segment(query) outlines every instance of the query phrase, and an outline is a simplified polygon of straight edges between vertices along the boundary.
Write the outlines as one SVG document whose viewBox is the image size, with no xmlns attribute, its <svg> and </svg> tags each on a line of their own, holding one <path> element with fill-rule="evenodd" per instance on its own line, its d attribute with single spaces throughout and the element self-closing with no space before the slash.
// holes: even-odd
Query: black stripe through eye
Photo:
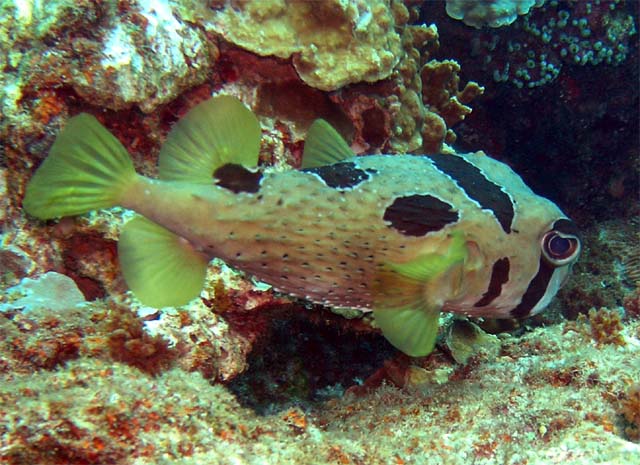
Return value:
<svg viewBox="0 0 640 465">
<path fill-rule="evenodd" d="M 523 318 L 529 315 L 533 309 L 544 296 L 554 272 L 555 268 L 549 264 L 541 257 L 539 264 L 539 271 L 529 284 L 528 288 L 525 292 L 519 305 L 512 309 L 510 313 L 515 318 Z"/>
</svg>

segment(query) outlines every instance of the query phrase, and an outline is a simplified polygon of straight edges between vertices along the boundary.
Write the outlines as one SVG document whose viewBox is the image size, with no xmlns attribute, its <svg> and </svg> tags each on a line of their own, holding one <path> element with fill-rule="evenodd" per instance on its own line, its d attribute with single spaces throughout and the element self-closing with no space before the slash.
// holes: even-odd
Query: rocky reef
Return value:
<svg viewBox="0 0 640 465">
<path fill-rule="evenodd" d="M 475 2 L 474 11 L 465 2 L 401 0 L 299 2 L 280 0 L 218 1 L 12 1 L 0 4 L 0 289 L 0 462 L 11 464 L 175 464 L 221 463 L 462 464 L 640 463 L 640 284 L 639 183 L 638 2 L 608 1 Z M 258 115 L 262 131 L 260 163 L 282 169 L 299 168 L 307 129 L 315 118 L 325 118 L 345 136 L 356 153 L 421 153 L 481 150 L 513 166 L 536 192 L 554 200 L 581 227 L 584 250 L 572 277 L 548 311 L 527 321 L 445 319 L 437 350 L 428 357 L 412 360 L 393 349 L 380 335 L 369 317 L 318 307 L 282 295 L 214 259 L 201 298 L 181 308 L 151 309 L 130 296 L 120 274 L 116 248 L 120 228 L 132 213 L 118 208 L 43 223 L 27 216 L 21 207 L 25 186 L 69 117 L 83 111 L 95 115 L 128 149 L 139 172 L 154 176 L 159 149 L 172 125 L 192 107 L 214 94 L 236 95 Z"/>
</svg>

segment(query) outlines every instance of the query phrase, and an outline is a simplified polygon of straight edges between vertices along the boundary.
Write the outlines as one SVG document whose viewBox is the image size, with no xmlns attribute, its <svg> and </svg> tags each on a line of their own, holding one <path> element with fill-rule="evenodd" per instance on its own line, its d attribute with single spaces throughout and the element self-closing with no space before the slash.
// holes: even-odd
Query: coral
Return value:
<svg viewBox="0 0 640 465">
<path fill-rule="evenodd" d="M 26 314 L 16 310 L 0 313 L 0 351 L 3 355 L 0 364 L 0 372 L 7 379 L 20 374 L 29 374 L 38 369 L 52 370 L 70 360 L 78 358 L 85 350 L 85 338 L 93 331 L 91 317 L 94 313 L 88 308 L 82 308 L 77 305 L 58 309 L 55 313 L 44 309 L 32 311 Z"/>
<path fill-rule="evenodd" d="M 0 319 L 0 330 L 13 326 L 13 335 L 2 334 L 3 365 L 11 353 L 27 354 L 22 347 L 9 351 L 5 345 L 27 334 L 54 340 L 70 340 L 62 329 L 73 322 L 82 341 L 76 354 L 37 370 L 3 366 L 3 375 L 11 381 L 0 384 L 0 461 L 7 464 L 124 463 L 133 459 L 142 463 L 263 463 L 335 463 L 336 458 L 357 463 L 417 463 L 426 456 L 445 465 L 507 463 L 563 463 L 577 465 L 588 460 L 615 463 L 636 463 L 640 450 L 620 439 L 624 426 L 613 421 L 624 411 L 637 412 L 637 401 L 633 389 L 621 401 L 613 394 L 627 389 L 627 379 L 638 379 L 637 345 L 595 347 L 580 335 L 562 331 L 562 325 L 539 328 L 520 337 L 503 335 L 501 352 L 496 358 L 478 359 L 461 369 L 454 368 L 450 358 L 438 352 L 410 367 L 406 356 L 385 363 L 387 380 L 405 384 L 405 389 L 369 384 L 366 389 L 354 390 L 360 396 L 340 395 L 344 388 L 333 386 L 330 400 L 300 405 L 300 400 L 284 395 L 282 403 L 267 405 L 258 413 L 242 407 L 222 384 L 213 385 L 199 373 L 188 373 L 178 365 L 154 375 L 113 360 L 105 350 L 101 329 L 109 325 L 109 309 L 97 302 L 80 312 L 65 313 L 65 320 L 30 320 L 17 315 L 12 320 Z M 269 339 L 262 354 L 279 354 L 280 363 L 270 363 L 246 380 L 246 389 L 260 389 L 254 378 L 260 376 L 271 392 L 303 393 L 320 380 L 352 380 L 357 367 L 381 365 L 372 358 L 380 355 L 374 340 L 346 340 L 329 326 L 308 328 L 300 312 L 297 319 L 270 317 L 273 324 L 282 325 L 278 339 Z M 316 379 L 299 364 L 312 353 Z M 195 323 L 190 315 L 175 315 L 187 327 Z M 364 349 L 359 359 L 352 359 L 356 347 Z M 628 331 L 637 331 L 640 325 L 637 321 Z M 158 317 L 149 313 L 147 324 Z M 289 377 L 282 377 L 283 369 L 290 370 Z M 237 397 L 245 402 L 249 392 Z M 320 324 L 330 313 L 317 319 Z"/>
<path fill-rule="evenodd" d="M 637 240 L 635 246 L 622 257 L 621 263 L 624 269 L 624 275 L 636 288 L 640 287 L 640 245 Z"/>
<path fill-rule="evenodd" d="M 386 78 L 369 84 L 366 77 L 360 77 L 357 84 L 340 88 L 328 96 L 309 86 L 319 87 L 309 82 L 301 82 L 295 69 L 296 61 L 291 64 L 269 58 L 258 58 L 221 44 L 219 62 L 224 75 L 233 80 L 257 85 L 256 109 L 265 115 L 278 117 L 306 128 L 318 116 L 327 119 L 348 137 L 357 153 L 431 151 L 440 151 L 445 142 L 451 143 L 456 139 L 451 127 L 463 119 L 470 111 L 468 105 L 473 98 L 482 93 L 483 88 L 472 82 L 460 91 L 458 74 L 460 70 L 450 59 L 441 63 L 449 71 L 446 78 L 423 85 L 420 71 L 438 47 L 438 33 L 435 25 L 416 25 L 408 22 L 417 16 L 413 9 L 408 9 L 401 3 L 393 2 L 392 7 L 396 20 L 396 28 L 401 38 L 402 53 L 398 53 L 398 62 Z M 446 93 L 448 97 L 432 107 L 422 99 L 423 88 L 429 93 Z M 441 109 L 446 112 L 447 123 L 439 114 Z M 286 142 L 289 138 L 285 133 L 279 137 Z M 288 144 L 284 149 L 297 150 L 294 146 Z M 430 68 L 437 68 L 437 62 L 433 62 Z M 333 78 L 335 71 L 326 76 Z"/>
<path fill-rule="evenodd" d="M 443 118 L 445 128 L 450 128 L 464 119 L 471 112 L 471 108 L 466 105 L 483 93 L 484 88 L 473 82 L 468 82 L 462 90 L 459 89 L 459 79 L 460 66 L 457 62 L 450 60 L 440 61 L 432 60 L 421 69 L 422 87 L 422 99 L 427 109 L 426 122 L 431 118 Z M 449 129 L 444 138 L 423 137 L 423 146 L 428 153 L 439 152 L 444 141 L 452 144 L 455 140 L 455 134 Z M 429 125 L 434 123 L 428 123 L 424 126 L 430 131 Z M 441 125 L 435 124 L 436 127 Z"/>
<path fill-rule="evenodd" d="M 630 440 L 640 443 L 640 387 L 639 383 L 634 385 L 630 386 L 624 397 L 620 402 L 620 412 L 624 417 L 628 425 L 625 429 L 625 433 Z"/>
<path fill-rule="evenodd" d="M 381 151 L 431 153 L 444 150 L 457 139 L 452 127 L 461 121 L 472 111 L 468 104 L 475 98 L 483 93 L 484 88 L 472 81 L 460 89 L 459 66 L 454 60 L 429 60 L 430 55 L 436 51 L 439 45 L 437 28 L 433 25 L 406 25 L 402 34 L 405 53 L 390 78 L 370 86 L 359 85 L 346 88 L 334 94 L 332 98 L 354 124 L 353 145 L 357 151 L 369 153 Z"/>
<path fill-rule="evenodd" d="M 627 316 L 633 318 L 640 318 L 640 289 L 637 288 L 633 293 L 624 298 L 623 305 Z"/>
<path fill-rule="evenodd" d="M 35 263 L 24 251 L 10 243 L 4 243 L 10 235 L 0 235 L 3 240 L 0 240 L 0 271 L 0 286 L 6 286 L 17 285 L 20 280 L 35 271 Z"/>
<path fill-rule="evenodd" d="M 629 51 L 630 37 L 637 33 L 633 17 L 625 9 L 622 2 L 617 1 L 585 2 L 569 2 L 549 1 L 543 6 L 534 10 L 514 23 L 508 30 L 478 36 L 472 41 L 477 54 L 483 57 L 483 66 L 491 71 L 495 81 L 509 82 L 519 88 L 532 88 L 548 84 L 557 78 L 561 71 L 563 64 L 586 65 L 618 65 L 624 61 Z"/>
<path fill-rule="evenodd" d="M 63 250 L 62 257 L 65 272 L 75 281 L 87 300 L 93 300 L 106 297 L 108 293 L 104 283 L 111 283 L 118 280 L 119 270 L 115 265 L 117 254 L 117 245 L 115 241 L 104 237 L 94 231 L 81 232 L 75 230 L 73 234 L 61 236 Z"/>
<path fill-rule="evenodd" d="M 447 0 L 446 5 L 446 11 L 449 16 L 455 19 L 461 20 L 466 24 L 478 28 L 485 26 L 496 27 L 500 27 L 513 23 L 519 15 L 526 15 L 531 8 L 539 7 L 543 5 L 546 0 L 482 0 L 471 2 L 467 0 Z"/>
<path fill-rule="evenodd" d="M 19 19 L 0 31 L 8 50 L 8 61 L 3 64 L 9 72 L 3 74 L 3 113 L 14 115 L 20 111 L 21 98 L 34 92 L 39 93 L 32 110 L 35 117 L 44 124 L 65 111 L 66 105 L 54 90 L 66 85 L 88 101 L 108 108 L 121 109 L 136 105 L 148 113 L 186 89 L 202 82 L 216 55 L 215 47 L 209 44 L 201 30 L 181 21 L 175 14 L 173 2 L 151 2 L 146 0 L 138 2 L 97 3 L 89 1 L 75 2 L 60 0 L 43 4 L 35 2 L 6 2 L 3 6 L 9 15 Z"/>
<path fill-rule="evenodd" d="M 205 26 L 208 30 L 217 32 L 229 42 L 263 56 L 272 55 L 282 58 L 293 58 L 293 64 L 301 78 L 308 85 L 323 90 L 334 90 L 351 83 L 363 81 L 373 82 L 389 77 L 402 52 L 400 35 L 395 31 L 396 22 L 392 5 L 383 0 L 342 2 L 334 0 L 317 3 L 301 2 L 287 2 L 280 0 L 255 0 L 233 4 L 227 4 L 215 12 L 211 23 Z"/>
<path fill-rule="evenodd" d="M 54 376 L 45 372 L 16 382 L 11 390 L 5 385 L 0 386 L 0 398 L 18 404 L 14 414 L 3 409 L 1 462 L 9 464 L 34 463 L 61 464 L 78 463 L 128 463 L 131 459 L 155 457 L 152 462 L 167 460 L 155 455 L 159 452 L 174 460 L 190 456 L 198 450 L 202 444 L 197 444 L 195 451 L 186 436 L 196 431 L 201 431 L 205 424 L 212 442 L 219 441 L 222 435 L 232 438 L 226 433 L 237 429 L 228 423 L 239 414 L 237 404 L 220 388 L 213 388 L 197 376 L 179 372 L 170 372 L 153 382 L 139 375 L 138 371 L 120 364 L 81 360 L 70 364 Z M 165 447 L 150 441 L 151 436 L 164 436 L 160 428 L 170 428 L 170 434 L 163 440 Z M 163 404 L 148 399 L 173 398 L 171 402 Z M 201 399 L 205 391 L 209 400 Z M 196 410 L 198 419 L 191 416 Z M 216 454 L 222 458 L 222 450 Z"/>
<path fill-rule="evenodd" d="M 72 279 L 67 276 L 54 272 L 48 272 L 36 279 L 24 278 L 20 284 L 7 290 L 6 303 L 0 304 L 0 312 L 13 311 L 19 310 L 26 314 L 33 312 L 48 312 L 57 313 L 85 302 L 85 298 Z"/>
</svg>

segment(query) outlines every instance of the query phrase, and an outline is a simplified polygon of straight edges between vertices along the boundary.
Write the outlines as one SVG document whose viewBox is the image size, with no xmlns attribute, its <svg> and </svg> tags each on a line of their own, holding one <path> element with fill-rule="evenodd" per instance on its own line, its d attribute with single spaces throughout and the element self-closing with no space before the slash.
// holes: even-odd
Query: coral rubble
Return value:
<svg viewBox="0 0 640 465">
<path fill-rule="evenodd" d="M 563 333 L 561 325 L 550 329 L 539 329 L 521 338 L 504 337 L 500 355 L 493 361 L 480 362 L 470 371 L 452 371 L 443 383 L 427 382 L 407 390 L 384 386 L 358 397 L 350 395 L 325 402 L 311 409 L 291 407 L 261 417 L 239 405 L 234 397 L 220 385 L 211 385 L 201 375 L 174 368 L 153 377 L 123 363 L 82 357 L 56 369 L 14 376 L 11 383 L 1 383 L 0 459 L 6 464 L 121 463 L 291 463 L 419 463 L 423 460 L 446 465 L 509 463 L 638 463 L 640 447 L 621 438 L 633 438 L 638 415 L 637 388 L 628 388 L 624 384 L 640 377 L 637 364 L 633 363 L 640 340 L 622 349 L 609 345 L 598 348 L 573 332 Z M 630 326 L 624 336 L 632 338 Z"/>
</svg>

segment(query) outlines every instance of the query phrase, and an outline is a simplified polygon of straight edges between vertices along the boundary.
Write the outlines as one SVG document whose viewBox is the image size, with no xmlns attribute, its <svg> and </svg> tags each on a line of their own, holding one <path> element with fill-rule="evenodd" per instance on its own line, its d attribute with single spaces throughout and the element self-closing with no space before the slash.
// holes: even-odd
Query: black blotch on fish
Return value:
<svg viewBox="0 0 640 465">
<path fill-rule="evenodd" d="M 352 162 L 343 162 L 330 165 L 312 168 L 303 169 L 302 172 L 315 174 L 320 177 L 327 186 L 336 189 L 347 189 L 354 188 L 360 184 L 370 179 L 371 175 L 370 170 L 363 170 L 359 168 Z"/>
<path fill-rule="evenodd" d="M 506 233 L 511 233 L 511 227 L 514 217 L 514 206 L 512 201 L 508 195 L 501 190 L 501 187 L 487 179 L 479 169 L 461 157 L 453 155 L 432 154 L 426 156 L 431 159 L 439 170 L 448 175 L 464 190 L 467 196 L 479 203 L 483 209 L 487 209 L 493 212 L 501 226 Z"/>
<path fill-rule="evenodd" d="M 423 236 L 430 232 L 438 231 L 447 225 L 458 221 L 459 216 L 457 211 L 455 211 L 451 205 L 431 195 L 421 195 L 417 194 L 408 196 L 396 198 L 392 204 L 386 209 L 384 214 L 383 219 L 390 222 L 393 228 L 408 236 Z"/>
<path fill-rule="evenodd" d="M 545 259 L 542 256 L 539 263 L 539 269 L 536 275 L 529 284 L 527 289 L 522 297 L 520 304 L 510 311 L 511 315 L 515 318 L 523 318 L 529 315 L 532 310 L 545 294 L 550 281 L 553 275 L 555 268 L 547 263 Z"/>
<path fill-rule="evenodd" d="M 502 286 L 508 281 L 509 277 L 510 263 L 508 257 L 503 257 L 495 262 L 493 266 L 489 285 L 487 290 L 479 301 L 474 304 L 474 307 L 483 307 L 488 305 L 501 294 Z"/>
<path fill-rule="evenodd" d="M 263 176 L 262 172 L 253 172 L 238 164 L 228 163 L 220 167 L 214 171 L 213 176 L 217 185 L 236 193 L 255 193 L 259 191 L 260 187 L 260 183 Z"/>
</svg>

